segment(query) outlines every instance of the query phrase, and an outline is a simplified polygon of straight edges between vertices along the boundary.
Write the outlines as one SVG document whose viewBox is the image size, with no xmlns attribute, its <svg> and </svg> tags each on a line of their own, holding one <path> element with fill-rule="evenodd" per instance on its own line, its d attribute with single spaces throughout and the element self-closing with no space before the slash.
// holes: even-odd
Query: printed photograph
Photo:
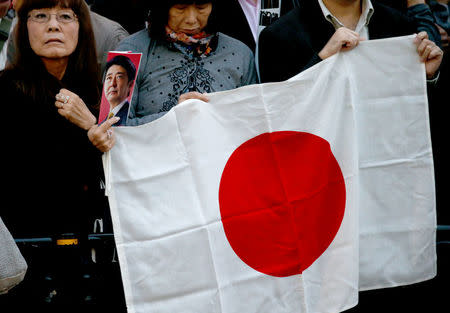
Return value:
<svg viewBox="0 0 450 313">
<path fill-rule="evenodd" d="M 120 120 L 113 126 L 122 126 L 126 125 L 130 108 L 130 104 L 142 54 L 140 53 L 116 52 L 109 52 L 104 73 L 102 99 L 100 109 L 99 121 L 101 123 L 115 116 L 120 117 Z"/>
</svg>

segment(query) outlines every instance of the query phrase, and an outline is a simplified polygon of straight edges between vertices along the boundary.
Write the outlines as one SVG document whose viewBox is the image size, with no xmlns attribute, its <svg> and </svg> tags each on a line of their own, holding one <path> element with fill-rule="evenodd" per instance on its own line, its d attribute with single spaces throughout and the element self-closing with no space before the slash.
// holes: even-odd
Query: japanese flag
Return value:
<svg viewBox="0 0 450 313">
<path fill-rule="evenodd" d="M 209 95 L 210 103 L 192 100 L 179 104 L 163 117 L 144 126 L 115 128 L 116 145 L 104 158 L 107 187 L 127 304 L 129 312 L 261 313 L 303 312 L 313 313 L 340 312 L 357 304 L 359 290 L 408 284 L 432 278 L 436 274 L 434 184 L 424 68 L 419 61 L 411 36 L 384 40 L 363 42 L 354 50 L 331 57 L 286 82 L 255 85 Z"/>
</svg>

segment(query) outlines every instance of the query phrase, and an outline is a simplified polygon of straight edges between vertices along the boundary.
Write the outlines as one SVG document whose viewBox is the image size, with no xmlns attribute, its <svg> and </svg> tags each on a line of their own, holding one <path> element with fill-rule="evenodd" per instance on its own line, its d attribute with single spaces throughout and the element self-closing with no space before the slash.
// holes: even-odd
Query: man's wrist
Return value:
<svg viewBox="0 0 450 313">
<path fill-rule="evenodd" d="M 409 7 L 420 4 L 425 4 L 425 0 L 407 0 L 407 7 Z"/>
<path fill-rule="evenodd" d="M 429 78 L 427 76 L 427 83 L 432 84 L 436 84 L 438 80 L 440 75 L 440 71 L 437 71 L 433 76 Z"/>
<path fill-rule="evenodd" d="M 325 48 L 321 50 L 318 54 L 319 58 L 323 60 L 324 60 L 330 57 L 333 54 L 330 54 Z"/>
</svg>

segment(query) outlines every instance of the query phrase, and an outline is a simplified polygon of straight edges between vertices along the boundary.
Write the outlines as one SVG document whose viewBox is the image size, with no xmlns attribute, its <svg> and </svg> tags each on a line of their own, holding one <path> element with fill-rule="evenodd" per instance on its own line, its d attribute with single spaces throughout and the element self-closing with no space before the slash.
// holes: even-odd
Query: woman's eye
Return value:
<svg viewBox="0 0 450 313">
<path fill-rule="evenodd" d="M 187 8 L 187 5 L 175 5 L 172 7 L 178 10 L 183 10 Z"/>
<path fill-rule="evenodd" d="M 47 17 L 47 14 L 43 13 L 36 13 L 34 17 L 37 19 L 47 19 L 48 15 Z"/>
<path fill-rule="evenodd" d="M 71 21 L 73 19 L 73 15 L 69 13 L 61 13 L 58 15 L 60 20 L 67 21 Z"/>
</svg>

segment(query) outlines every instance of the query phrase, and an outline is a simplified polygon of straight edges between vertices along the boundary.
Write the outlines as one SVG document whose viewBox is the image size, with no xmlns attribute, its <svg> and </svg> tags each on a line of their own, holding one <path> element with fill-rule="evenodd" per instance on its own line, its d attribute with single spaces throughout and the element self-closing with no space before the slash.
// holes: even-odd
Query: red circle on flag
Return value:
<svg viewBox="0 0 450 313">
<path fill-rule="evenodd" d="M 233 152 L 226 165 L 221 178 L 219 193 L 220 213 L 226 236 L 232 248 L 242 261 L 254 269 L 268 275 L 283 277 L 300 274 L 312 264 L 329 246 L 338 232 L 344 215 L 346 198 L 345 183 L 341 170 L 330 148 L 330 144 L 322 138 L 312 134 L 303 132 L 284 131 L 262 134 L 244 143 Z"/>
</svg>

